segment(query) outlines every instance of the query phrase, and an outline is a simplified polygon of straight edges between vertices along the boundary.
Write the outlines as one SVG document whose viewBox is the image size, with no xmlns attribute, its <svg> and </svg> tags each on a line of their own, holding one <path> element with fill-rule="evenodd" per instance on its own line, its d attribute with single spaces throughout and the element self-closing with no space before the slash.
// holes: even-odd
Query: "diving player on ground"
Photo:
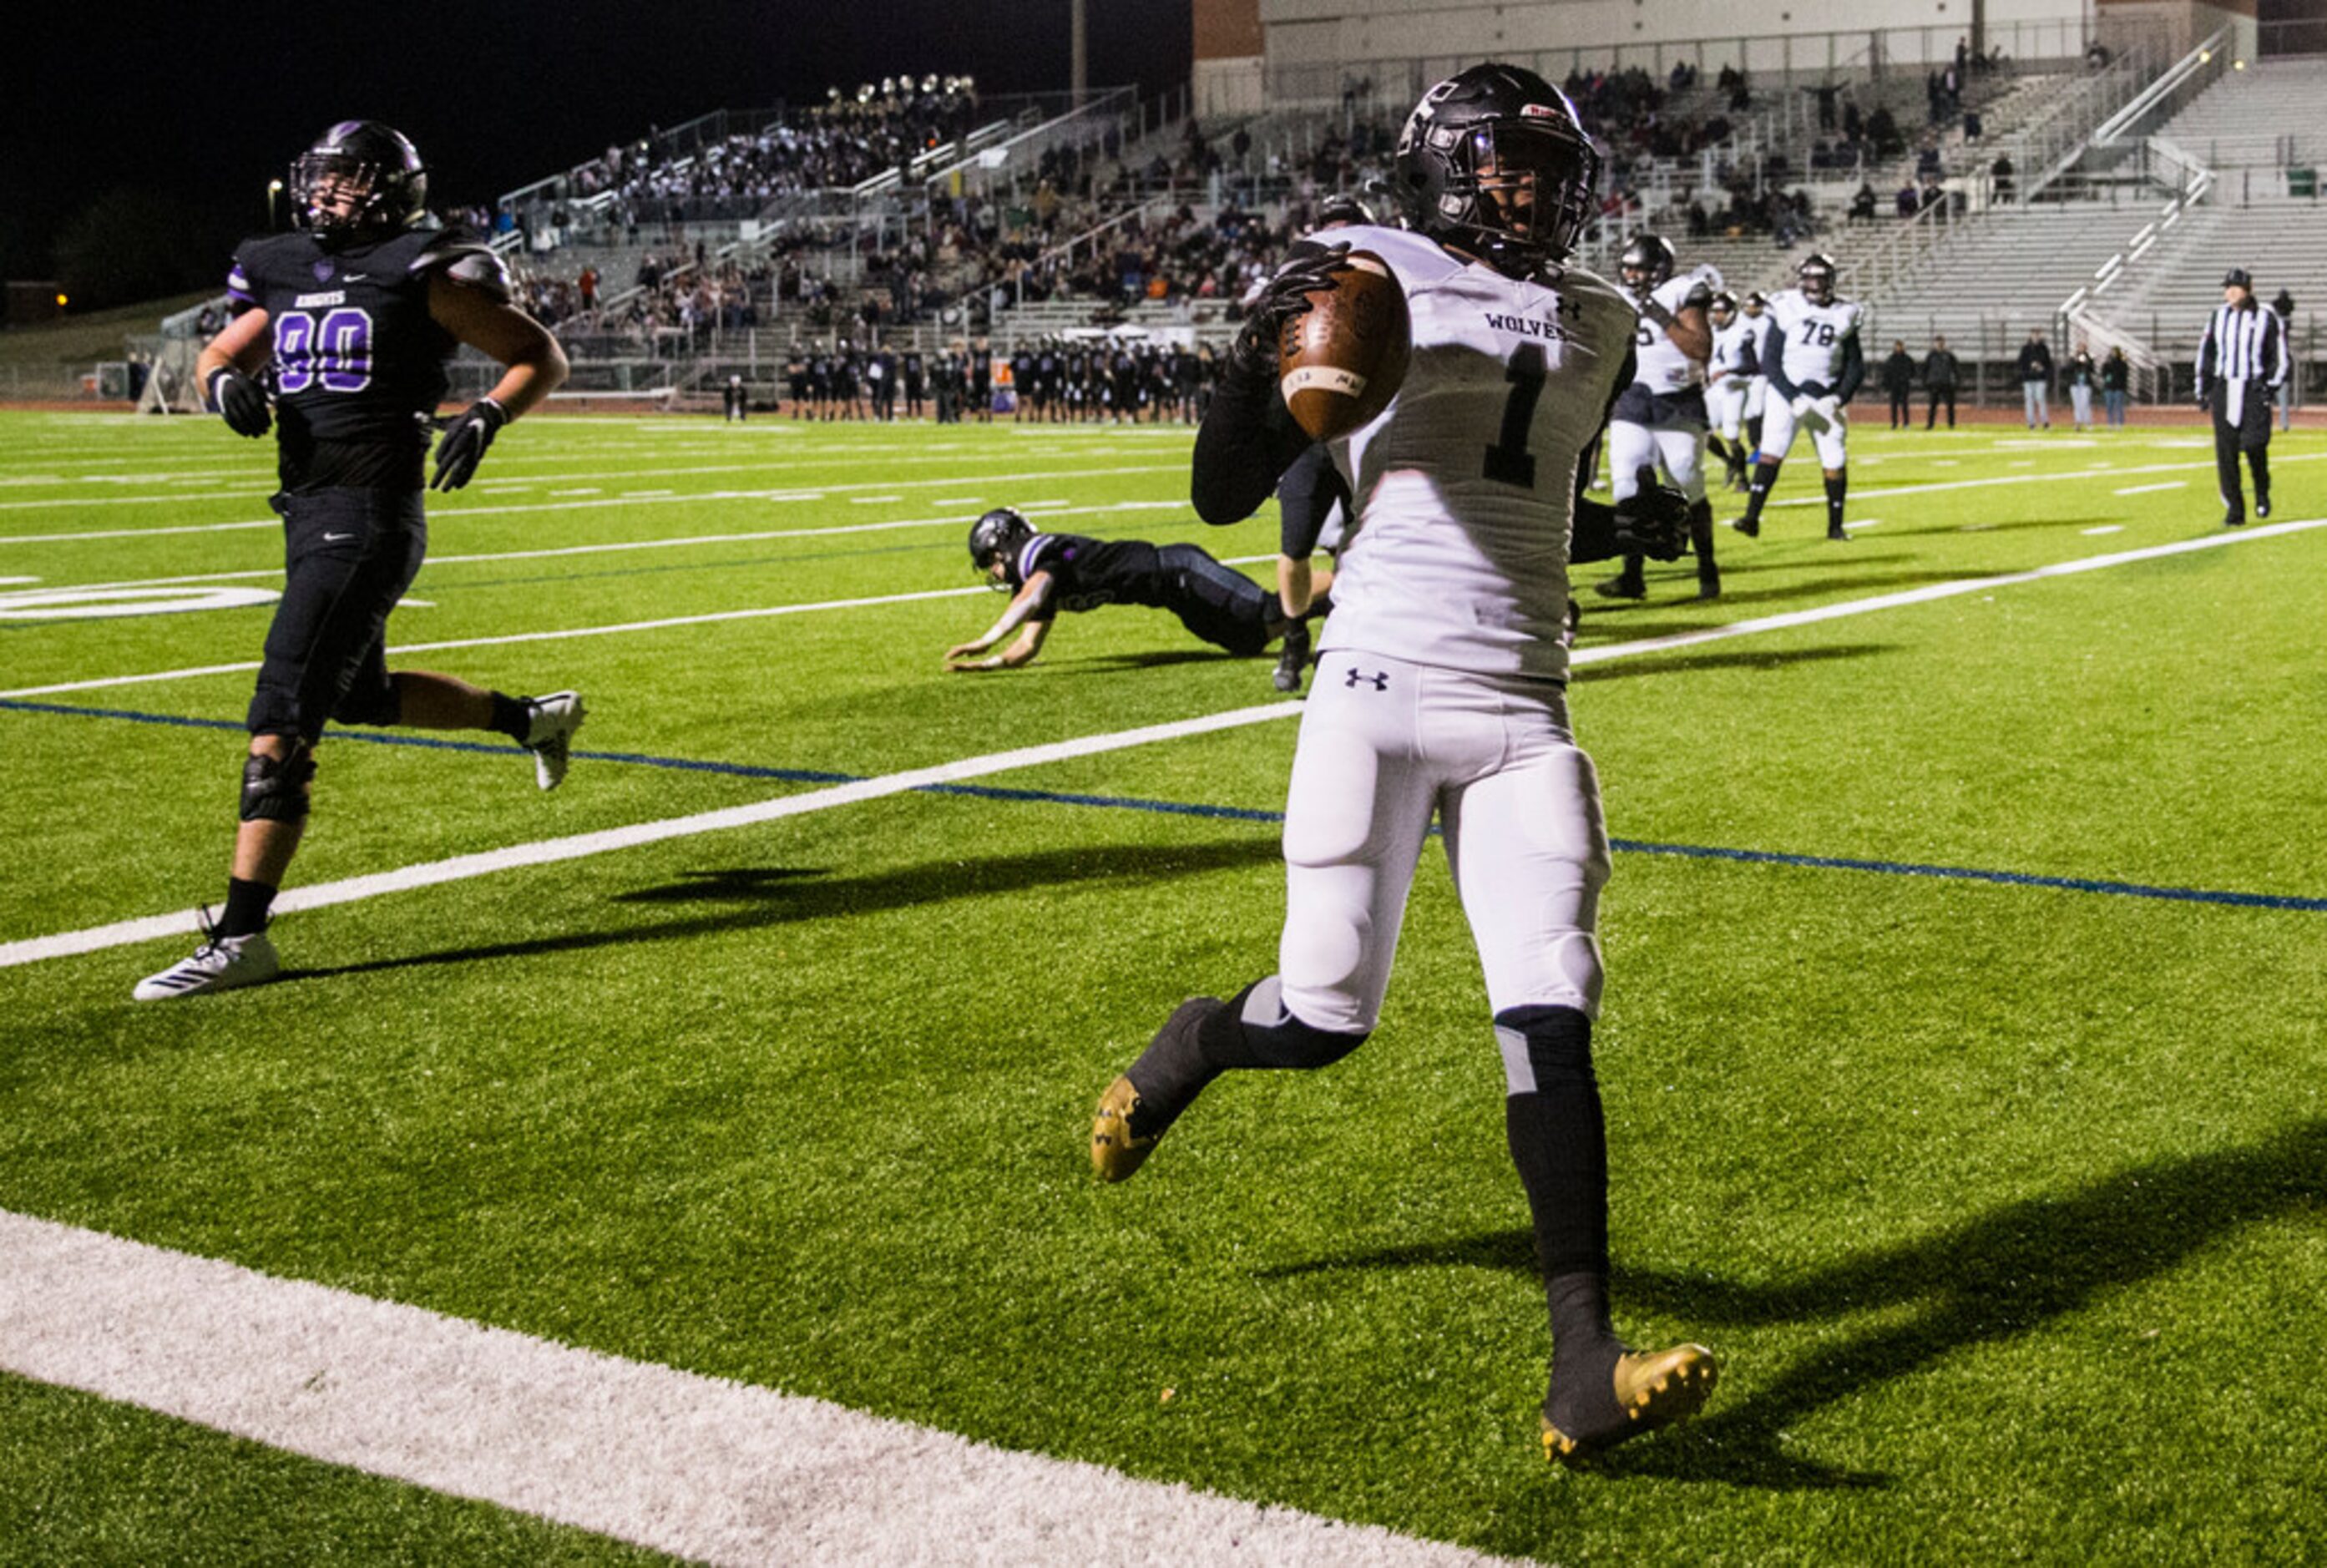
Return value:
<svg viewBox="0 0 2327 1568">
<path fill-rule="evenodd" d="M 1542 1423 L 1547 1454 L 1571 1462 L 1697 1410 L 1714 1383 L 1713 1358 L 1695 1345 L 1636 1354 L 1610 1322 L 1606 1145 L 1590 1045 L 1603 984 L 1595 906 L 1611 863 L 1593 766 L 1570 735 L 1565 711 L 1567 566 L 1638 547 L 1666 560 L 1678 556 L 1687 502 L 1653 487 L 1612 509 L 1580 499 L 1587 453 L 1631 375 L 1634 307 L 1609 283 L 1560 265 L 1593 207 L 1599 160 L 1565 97 L 1531 71 L 1493 63 L 1471 68 L 1426 93 L 1398 141 L 1395 185 L 1411 229 L 1350 227 L 1327 237 L 1384 258 L 1411 309 L 1414 356 L 1401 390 L 1379 417 L 1333 447 L 1358 508 L 1343 550 L 1292 772 L 1284 835 L 1288 902 L 1276 968 L 1233 994 L 1185 1001 L 1098 1106 L 1091 1155 L 1102 1178 L 1128 1179 L 1210 1081 L 1230 1069 L 1322 1069 L 1359 1047 L 1378 1020 L 1411 878 L 1435 817 L 1481 957 L 1507 1078 L 1507 1135 L 1532 1211 L 1556 1351 Z M 1248 517 L 1308 443 L 1276 391 L 1277 331 L 1330 277 L 1332 253 L 1312 241 L 1272 280 L 1234 349 L 1196 443 L 1192 489 L 1200 514 L 1217 524 Z"/>
<path fill-rule="evenodd" d="M 507 367 L 491 393 L 453 420 L 436 446 L 433 488 L 452 491 L 467 483 L 499 431 L 547 397 L 566 376 L 566 360 L 552 336 L 516 306 L 501 261 L 475 239 L 426 226 L 425 169 L 408 140 L 375 121 L 335 124 L 293 165 L 289 188 L 300 231 L 246 241 L 229 277 L 236 317 L 202 351 L 196 369 L 211 407 L 246 438 L 276 432 L 287 570 L 249 710 L 238 829 L 226 907 L 194 955 L 137 985 L 136 1000 L 167 999 L 266 981 L 280 970 L 266 929 L 271 906 L 305 827 L 316 749 L 329 723 L 493 731 L 532 751 L 540 789 L 562 781 L 584 705 L 574 692 L 513 697 L 443 674 L 387 668 L 384 624 L 421 565 L 426 546 L 422 483 L 432 416 L 447 387 L 445 362 L 466 342 Z"/>
<path fill-rule="evenodd" d="M 1005 508 L 984 514 L 972 527 L 968 544 L 973 569 L 1014 597 L 1002 617 L 978 639 L 949 649 L 947 668 L 963 673 L 1022 667 L 1035 659 L 1061 611 L 1083 612 L 1116 603 L 1171 610 L 1191 633 L 1234 656 L 1249 657 L 1264 651 L 1269 642 L 1302 630 L 1301 618 L 1283 615 L 1273 594 L 1197 546 L 1039 533 L 1016 511 Z M 988 655 L 989 649 L 1016 630 L 1019 638 L 1001 654 Z"/>
</svg>

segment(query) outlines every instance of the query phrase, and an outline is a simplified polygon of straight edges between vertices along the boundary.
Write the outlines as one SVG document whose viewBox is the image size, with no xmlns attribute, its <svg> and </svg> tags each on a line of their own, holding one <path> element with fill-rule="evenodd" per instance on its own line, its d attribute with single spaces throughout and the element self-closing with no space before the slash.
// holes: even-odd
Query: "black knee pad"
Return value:
<svg viewBox="0 0 2327 1568">
<path fill-rule="evenodd" d="M 1232 1031 L 1238 1038 L 1230 1049 L 1254 1066 L 1289 1069 L 1324 1068 L 1351 1053 L 1369 1037 L 1369 1031 L 1342 1032 L 1315 1028 L 1291 1013 L 1281 1000 L 1276 975 L 1250 985 L 1230 1001 L 1226 1010 L 1207 1025 L 1224 1036 Z"/>
<path fill-rule="evenodd" d="M 300 742 L 285 759 L 253 754 L 245 761 L 238 813 L 242 821 L 298 822 L 309 815 L 309 787 L 316 770 L 310 747 Z"/>
</svg>

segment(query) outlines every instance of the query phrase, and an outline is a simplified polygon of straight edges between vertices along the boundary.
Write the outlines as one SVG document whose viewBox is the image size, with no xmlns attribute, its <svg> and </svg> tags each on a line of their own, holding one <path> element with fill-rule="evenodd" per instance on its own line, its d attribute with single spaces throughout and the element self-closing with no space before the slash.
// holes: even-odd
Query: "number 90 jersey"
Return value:
<svg viewBox="0 0 2327 1568">
<path fill-rule="evenodd" d="M 1398 392 L 1377 419 L 1333 444 L 1333 456 L 1355 501 L 1337 569 L 1322 649 L 1358 649 L 1425 666 L 1493 675 L 1565 677 L 1568 551 L 1580 462 L 1600 431 L 1631 353 L 1636 311 L 1614 285 L 1577 269 L 1547 281 L 1516 281 L 1410 231 L 1350 225 L 1317 238 L 1371 252 L 1386 260 L 1406 297 L 1413 331 L 1410 364 Z"/>
<path fill-rule="evenodd" d="M 458 344 L 431 316 L 428 302 L 431 275 L 441 269 L 505 301 L 510 293 L 500 261 L 481 244 L 453 230 L 407 230 L 326 248 L 309 232 L 273 235 L 248 240 L 238 249 L 228 285 L 235 311 L 266 309 L 272 340 L 276 409 L 285 455 L 315 441 L 386 443 L 425 449 L 428 420 L 448 389 L 445 366 Z"/>
<path fill-rule="evenodd" d="M 1768 315 L 1771 323 L 1759 350 L 1764 375 L 1768 372 L 1773 348 L 1779 355 L 1785 379 L 1799 388 L 1814 382 L 1821 394 L 1834 389 L 1842 369 L 1847 340 L 1858 334 L 1863 307 L 1857 301 L 1836 300 L 1823 306 L 1812 304 L 1799 289 L 1787 289 L 1769 296 Z"/>
</svg>

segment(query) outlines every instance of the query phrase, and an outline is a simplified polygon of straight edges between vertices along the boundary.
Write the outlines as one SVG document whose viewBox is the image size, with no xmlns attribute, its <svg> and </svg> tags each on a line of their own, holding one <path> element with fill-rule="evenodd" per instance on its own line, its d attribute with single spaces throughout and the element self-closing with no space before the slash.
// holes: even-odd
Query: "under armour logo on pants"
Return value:
<svg viewBox="0 0 2327 1568">
<path fill-rule="evenodd" d="M 1345 686 L 1356 687 L 1362 682 L 1369 682 L 1376 691 L 1386 691 L 1389 683 L 1389 677 L 1386 671 L 1369 675 L 1361 672 L 1353 666 L 1346 670 Z"/>
</svg>

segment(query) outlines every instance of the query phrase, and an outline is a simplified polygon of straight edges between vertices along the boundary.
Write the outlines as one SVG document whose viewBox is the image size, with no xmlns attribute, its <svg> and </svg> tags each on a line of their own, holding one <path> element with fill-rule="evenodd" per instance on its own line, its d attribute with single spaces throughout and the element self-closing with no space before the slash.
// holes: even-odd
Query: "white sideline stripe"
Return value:
<svg viewBox="0 0 2327 1568">
<path fill-rule="evenodd" d="M 0 1209 L 0 1365 L 15 1375 L 145 1408 L 314 1460 L 505 1507 L 689 1559 L 714 1563 L 1101 1563 L 1117 1559 L 1429 1568 L 1491 1562 L 1457 1546 L 1129 1477 L 1093 1464 L 1005 1450 L 814 1399 L 556 1343 L 509 1330 Z"/>
<path fill-rule="evenodd" d="M 797 603 L 587 627 L 398 645 L 386 650 L 388 658 L 450 649 L 579 639 L 830 611 L 868 608 L 946 598 L 981 595 L 992 591 L 982 584 L 962 587 L 823 602 Z M 256 670 L 261 667 L 257 660 L 107 677 L 0 691 L 0 698 L 23 698 Z M 1222 558 L 1222 565 L 1239 565 L 1276 560 L 1273 555 Z"/>
<path fill-rule="evenodd" d="M 2121 467 L 2113 465 L 2061 472 L 2033 473 L 2014 472 L 2011 475 L 1853 490 L 1853 499 L 1862 500 L 1877 498 L 2005 486 L 2018 487 L 2036 483 L 2166 472 L 2184 472 L 2210 468 L 2210 463 L 2164 462 Z M 1823 494 L 1769 501 L 1770 506 L 1824 506 Z M 2327 453 L 2304 453 L 2279 459 L 2280 464 L 2327 459 Z"/>
<path fill-rule="evenodd" d="M 964 519 L 957 514 L 938 517 L 812 527 L 733 532 L 517 550 L 429 556 L 422 569 L 449 565 L 664 549 L 709 545 L 816 537 L 923 527 L 960 527 Z M 280 565 L 265 568 L 65 585 L 84 590 L 159 586 L 283 576 Z M 1051 517 L 1090 516 L 1134 511 L 1192 511 L 1186 501 L 1123 501 L 1044 514 Z"/>
<path fill-rule="evenodd" d="M 1282 702 L 988 754 L 715 810 L 478 853 L 285 891 L 274 906 L 279 911 L 294 912 L 462 880 L 522 866 L 553 863 L 682 837 L 742 827 L 948 783 L 1251 724 L 1299 714 L 1301 705 Z M 199 929 L 194 911 L 182 911 L 0 945 L 0 968 L 192 932 Z"/>
<path fill-rule="evenodd" d="M 504 848 L 286 891 L 274 907 L 288 913 L 464 879 L 520 866 L 547 863 L 777 819 L 944 783 L 1295 716 L 1304 705 L 1280 702 L 982 756 L 778 798 L 760 803 Z M 2327 518 L 2281 523 L 2071 561 L 2011 574 L 1940 584 L 1686 632 L 1577 650 L 1570 662 L 1578 667 L 1897 608 L 1993 589 L 2327 527 Z M 0 944 L 0 968 L 179 935 L 199 929 L 194 911 L 183 911 Z M 935 597 L 986 591 L 974 588 L 908 597 Z M 1238 558 L 1235 565 L 1275 558 L 1266 555 Z M 447 642 L 422 648 L 470 646 Z"/>
<path fill-rule="evenodd" d="M 2187 488 L 2188 481 L 2176 481 L 2117 489 L 2113 492 L 2118 496 L 2126 496 Z"/>
<path fill-rule="evenodd" d="M 811 499 L 886 486 L 907 489 L 958 485 L 963 475 L 958 472 L 932 480 L 885 480 L 824 487 L 817 490 L 741 490 L 615 497 L 586 500 L 545 501 L 489 506 L 439 506 L 430 509 L 431 526 L 465 518 L 663 504 L 688 504 L 743 500 L 777 501 Z M 70 542 L 164 536 L 281 527 L 279 518 L 252 521 L 28 535 L 0 535 L 0 545 Z M 1041 471 L 978 476 L 998 485 L 1048 479 L 1085 479 L 1091 476 L 1083 471 Z M 1184 463 L 1108 468 L 1107 476 L 1185 472 Z"/>
</svg>

